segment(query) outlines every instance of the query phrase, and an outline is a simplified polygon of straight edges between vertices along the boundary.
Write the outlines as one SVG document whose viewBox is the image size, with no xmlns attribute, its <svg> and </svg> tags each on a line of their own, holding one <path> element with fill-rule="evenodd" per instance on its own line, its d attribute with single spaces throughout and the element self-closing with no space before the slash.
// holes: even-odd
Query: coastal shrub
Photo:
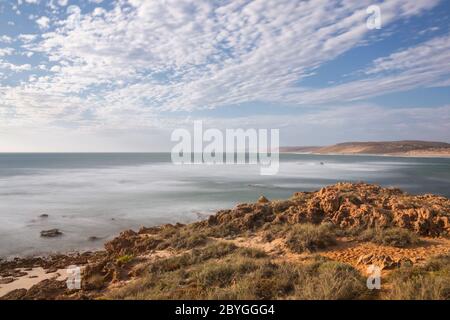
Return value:
<svg viewBox="0 0 450 320">
<path fill-rule="evenodd" d="M 175 230 L 169 228 L 166 232 L 168 236 L 165 240 L 158 244 L 157 249 L 162 250 L 166 249 L 170 247 L 176 249 L 190 249 L 201 246 L 206 244 L 207 240 L 207 236 L 202 232 L 198 230 L 192 230 L 185 227 L 183 228 L 179 228 Z"/>
<path fill-rule="evenodd" d="M 402 300 L 450 300 L 450 255 L 444 255 L 433 258 L 423 266 L 402 267 L 392 272 L 388 279 L 391 288 L 384 297 L 385 299 Z"/>
<path fill-rule="evenodd" d="M 435 256 L 428 260 L 427 262 L 421 269 L 427 272 L 435 272 L 448 273 L 449 277 L 450 275 L 450 254 L 445 254 L 441 255 Z"/>
<path fill-rule="evenodd" d="M 253 258 L 257 258 L 255 259 L 267 257 L 267 255 L 265 251 L 259 249 L 253 248 L 240 248 L 239 250 L 239 254 L 244 257 Z"/>
<path fill-rule="evenodd" d="M 285 237 L 286 234 L 291 230 L 292 226 L 287 224 L 272 224 L 266 223 L 263 228 L 262 237 L 262 239 L 266 242 L 270 242 L 274 240 L 275 239 Z"/>
<path fill-rule="evenodd" d="M 286 244 L 291 251 L 299 253 L 306 252 L 311 252 L 328 247 L 336 243 L 335 234 L 333 227 L 329 224 L 313 225 L 315 224 L 298 224 L 300 225 L 295 225 L 289 233 L 286 240 Z"/>
<path fill-rule="evenodd" d="M 207 235 L 211 237 L 222 238 L 233 238 L 241 233 L 241 230 L 233 224 L 231 223 L 224 223 L 222 224 L 210 227 L 207 232 Z"/>
<path fill-rule="evenodd" d="M 415 244 L 419 242 L 418 238 L 416 234 L 404 228 L 399 228 L 393 227 L 384 229 L 380 228 L 373 228 L 365 230 L 360 236 L 359 239 L 363 241 L 370 241 L 378 244 L 397 247 L 404 247 Z"/>
<path fill-rule="evenodd" d="M 362 234 L 368 230 L 362 227 L 346 227 L 344 228 L 336 226 L 334 228 L 336 236 L 341 237 L 349 237 L 356 238 L 354 237 L 361 239 Z"/>
<path fill-rule="evenodd" d="M 233 252 L 239 248 L 232 243 L 220 241 L 213 244 L 211 244 L 201 249 L 194 249 L 191 254 L 195 259 L 196 262 L 204 261 L 209 259 L 216 258 L 220 258 L 229 254 Z"/>
<path fill-rule="evenodd" d="M 301 277 L 295 291 L 295 298 L 309 300 L 330 300 L 359 299 L 364 298 L 368 294 L 365 279 L 360 275 L 358 271 L 351 266 L 340 262 L 332 261 L 326 261 L 310 265 L 308 272 L 301 273 Z"/>
<path fill-rule="evenodd" d="M 222 263 L 218 264 L 214 262 L 206 264 L 202 267 L 201 271 L 195 274 L 194 277 L 197 281 L 198 285 L 204 288 L 208 289 L 212 287 L 222 287 L 231 283 L 231 281 L 236 280 L 246 274 L 256 269 L 257 269 L 257 264 L 251 259 L 236 258 L 231 261 L 227 263 Z"/>
<path fill-rule="evenodd" d="M 172 242 L 172 247 L 176 249 L 184 249 L 182 248 L 191 249 L 205 244 L 208 238 L 203 234 L 201 233 L 187 234 L 180 233 L 182 234 L 177 234 L 170 239 L 171 244 Z"/>
<path fill-rule="evenodd" d="M 392 282 L 393 286 L 390 292 L 387 296 L 388 299 L 397 300 L 450 300 L 450 283 L 449 279 L 442 278 L 429 275 L 423 275 L 419 274 L 402 281 L 398 278 Z"/>
<path fill-rule="evenodd" d="M 95 273 L 91 275 L 90 274 L 87 278 L 83 278 L 83 283 L 82 285 L 83 289 L 88 290 L 99 290 L 105 287 L 107 283 L 106 282 L 101 274 Z"/>
<path fill-rule="evenodd" d="M 156 261 L 150 265 L 150 272 L 167 272 L 172 271 L 195 264 L 211 259 L 216 258 L 220 258 L 233 252 L 238 248 L 233 244 L 223 242 L 219 242 L 217 243 L 211 244 L 201 249 L 193 249 L 190 253 L 186 253 L 179 255 Z"/>
<path fill-rule="evenodd" d="M 134 256 L 130 254 L 126 254 L 121 256 L 116 259 L 116 263 L 119 265 L 125 265 L 131 261 L 132 259 L 133 261 Z"/>
<path fill-rule="evenodd" d="M 149 271 L 152 273 L 163 273 L 177 270 L 184 267 L 191 265 L 193 262 L 191 254 L 185 253 L 187 254 L 183 254 L 163 259 L 157 260 L 149 266 Z"/>
<path fill-rule="evenodd" d="M 268 257 L 255 258 L 243 257 L 241 249 L 237 249 L 218 259 L 199 260 L 195 263 L 186 265 L 182 268 L 170 271 L 151 272 L 137 281 L 132 282 L 119 289 L 114 290 L 106 297 L 116 299 L 282 299 L 351 299 L 364 298 L 366 293 L 365 280 L 355 269 L 348 265 L 332 261 L 322 257 L 314 257 L 312 262 L 298 263 L 285 262 L 281 263 L 274 262 Z"/>
<path fill-rule="evenodd" d="M 261 266 L 248 280 L 248 284 L 247 284 L 250 295 L 255 299 L 273 299 L 279 297 L 284 297 L 293 292 L 295 288 L 295 284 L 299 277 L 300 268 L 294 264 L 285 263 L 281 264 L 276 264 L 269 261 L 261 265 Z"/>
</svg>

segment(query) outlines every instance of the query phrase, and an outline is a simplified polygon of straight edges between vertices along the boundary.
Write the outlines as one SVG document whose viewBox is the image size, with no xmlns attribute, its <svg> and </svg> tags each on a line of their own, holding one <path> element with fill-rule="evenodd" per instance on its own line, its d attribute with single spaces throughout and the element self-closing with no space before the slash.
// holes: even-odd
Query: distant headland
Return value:
<svg viewBox="0 0 450 320">
<path fill-rule="evenodd" d="M 412 140 L 404 140 L 402 141 L 384 141 L 362 142 L 346 142 L 328 146 L 290 146 L 280 147 L 280 152 L 302 153 L 323 154 L 360 154 L 383 155 L 402 156 L 435 157 L 450 157 L 450 144 L 443 142 L 424 141 Z"/>
</svg>

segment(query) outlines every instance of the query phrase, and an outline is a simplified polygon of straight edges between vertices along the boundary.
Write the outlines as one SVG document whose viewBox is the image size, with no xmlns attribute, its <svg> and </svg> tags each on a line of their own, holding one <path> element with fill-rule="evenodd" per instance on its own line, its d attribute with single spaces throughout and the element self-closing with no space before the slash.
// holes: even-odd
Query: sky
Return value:
<svg viewBox="0 0 450 320">
<path fill-rule="evenodd" d="M 349 1 L 327 0 L 116 0 L 0 0 L 0 152 L 143 151 L 169 151 L 174 144 L 170 140 L 171 132 L 178 128 L 192 128 L 194 120 L 203 120 L 205 127 L 223 129 L 231 128 L 280 129 L 280 145 L 325 145 L 346 141 L 419 139 L 450 142 L 450 0 L 355 0 Z M 367 20 L 372 14 L 366 11 L 372 4 L 380 8 L 381 25 L 379 29 L 367 28 Z"/>
</svg>

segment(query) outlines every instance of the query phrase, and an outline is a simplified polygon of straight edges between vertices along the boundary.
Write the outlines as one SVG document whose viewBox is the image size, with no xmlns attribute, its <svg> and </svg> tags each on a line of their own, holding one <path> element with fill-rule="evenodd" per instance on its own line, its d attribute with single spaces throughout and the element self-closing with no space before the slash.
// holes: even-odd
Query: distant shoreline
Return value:
<svg viewBox="0 0 450 320">
<path fill-rule="evenodd" d="M 285 151 L 281 151 L 280 154 L 288 154 L 309 155 L 332 156 L 364 156 L 387 157 L 391 157 L 414 158 L 442 158 L 446 159 L 450 158 L 450 154 L 440 155 L 432 155 L 434 154 L 426 155 L 428 154 L 420 155 L 398 154 L 377 154 L 355 153 L 326 153 L 304 152 L 299 152 L 291 151 L 293 152 Z"/>
<path fill-rule="evenodd" d="M 406 157 L 429 158 L 450 158 L 450 144 L 445 142 L 424 141 L 414 140 L 403 140 L 401 141 L 377 141 L 355 142 L 345 142 L 327 146 L 290 146 L 280 147 L 278 151 L 285 153 L 309 154 L 326 155 L 353 155 L 376 156 Z"/>
</svg>

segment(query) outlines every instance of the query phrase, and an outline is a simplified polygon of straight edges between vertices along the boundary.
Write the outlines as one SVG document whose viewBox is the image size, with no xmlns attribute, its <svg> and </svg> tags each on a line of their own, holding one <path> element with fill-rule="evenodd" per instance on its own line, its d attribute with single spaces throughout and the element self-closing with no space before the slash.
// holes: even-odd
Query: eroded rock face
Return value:
<svg viewBox="0 0 450 320">
<path fill-rule="evenodd" d="M 155 249 L 158 244 L 162 242 L 162 240 L 157 238 L 147 236 L 147 234 L 143 233 L 137 233 L 131 230 L 126 230 L 117 237 L 109 242 L 105 244 L 105 248 L 108 253 L 116 256 L 121 255 L 141 253 L 147 251 Z"/>
<path fill-rule="evenodd" d="M 240 205 L 233 209 L 220 211 L 208 220 L 208 225 L 227 224 L 232 224 L 239 228 L 258 228 L 262 222 L 282 223 L 287 222 L 292 224 L 305 222 L 318 223 L 325 221 L 330 222 L 343 228 L 353 228 L 384 227 L 393 226 L 406 228 L 422 236 L 437 236 L 450 233 L 450 200 L 444 197 L 432 195 L 409 195 L 396 188 L 385 188 L 375 185 L 360 183 L 338 183 L 338 184 L 326 187 L 312 193 L 304 192 L 295 193 L 291 199 L 284 201 L 273 201 L 265 203 L 248 204 Z"/>
</svg>

